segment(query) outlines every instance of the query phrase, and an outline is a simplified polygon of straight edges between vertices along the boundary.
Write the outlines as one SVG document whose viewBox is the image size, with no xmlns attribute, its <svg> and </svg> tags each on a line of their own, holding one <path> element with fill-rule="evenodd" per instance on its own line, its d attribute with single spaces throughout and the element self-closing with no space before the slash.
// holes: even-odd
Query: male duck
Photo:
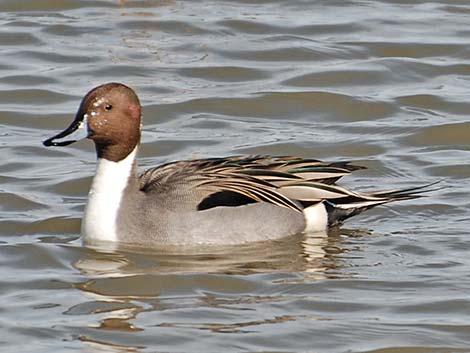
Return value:
<svg viewBox="0 0 470 353">
<path fill-rule="evenodd" d="M 98 159 L 97 169 L 89 193 L 82 225 L 82 232 L 85 242 L 93 244 L 103 241 L 117 242 L 143 246 L 213 244 L 235 244 L 279 238 L 299 233 L 324 230 L 328 227 L 338 225 L 348 218 L 380 204 L 419 197 L 423 187 L 409 189 L 366 193 L 354 192 L 335 184 L 339 178 L 364 167 L 352 165 L 347 162 L 323 162 L 318 160 L 287 156 L 272 156 L 258 155 L 188 160 L 169 163 L 150 169 L 138 177 L 136 157 L 141 135 L 141 107 L 138 97 L 132 89 L 120 83 L 108 83 L 93 89 L 84 97 L 74 120 L 67 129 L 44 142 L 44 146 L 65 146 L 83 138 L 89 138 L 94 141 Z"/>
</svg>

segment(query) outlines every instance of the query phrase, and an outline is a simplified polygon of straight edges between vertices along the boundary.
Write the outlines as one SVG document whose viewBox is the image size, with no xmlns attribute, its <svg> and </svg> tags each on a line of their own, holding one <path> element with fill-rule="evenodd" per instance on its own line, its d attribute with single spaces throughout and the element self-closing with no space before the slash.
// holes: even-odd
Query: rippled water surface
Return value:
<svg viewBox="0 0 470 353">
<path fill-rule="evenodd" d="M 470 1 L 437 1 L 164 1 L 1 0 L 0 5 L 0 341 L 1 352 L 242 352 L 470 352 L 470 248 L 469 243 L 470 107 Z M 71 120 L 83 95 L 92 87 L 108 81 L 124 82 L 137 90 L 144 107 L 144 132 L 139 164 L 145 167 L 176 159 L 246 153 L 292 154 L 329 160 L 353 160 L 369 168 L 345 179 L 343 183 L 360 190 L 414 186 L 439 180 L 444 188 L 424 198 L 377 208 L 348 222 L 344 227 L 329 234 L 301 235 L 273 243 L 238 247 L 106 252 L 82 247 L 79 237 L 80 221 L 95 162 L 94 148 L 88 140 L 63 148 L 44 148 L 40 142 L 65 127 Z"/>
</svg>

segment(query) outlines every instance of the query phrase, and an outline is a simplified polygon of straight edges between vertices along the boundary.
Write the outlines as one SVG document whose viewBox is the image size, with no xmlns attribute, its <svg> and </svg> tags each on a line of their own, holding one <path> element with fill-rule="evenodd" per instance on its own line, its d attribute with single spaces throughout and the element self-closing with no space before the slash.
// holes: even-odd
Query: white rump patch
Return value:
<svg viewBox="0 0 470 353">
<path fill-rule="evenodd" d="M 115 162 L 104 159 L 98 159 L 97 167 L 88 196 L 88 199 L 84 217 L 82 221 L 81 230 L 83 236 L 86 242 L 92 243 L 95 241 L 109 241 L 114 242 L 118 241 L 116 225 L 117 216 L 123 193 L 127 185 L 132 169 L 137 150 L 137 146 L 125 159 L 118 162 Z"/>
<path fill-rule="evenodd" d="M 318 203 L 304 209 L 303 211 L 306 222 L 305 232 L 314 232 L 325 231 L 328 226 L 328 216 L 326 208 L 323 202 Z"/>
</svg>

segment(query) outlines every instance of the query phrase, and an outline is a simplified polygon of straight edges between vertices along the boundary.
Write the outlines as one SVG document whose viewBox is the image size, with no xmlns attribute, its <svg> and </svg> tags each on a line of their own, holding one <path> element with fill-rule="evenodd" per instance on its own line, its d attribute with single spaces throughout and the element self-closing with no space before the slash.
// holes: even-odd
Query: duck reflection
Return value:
<svg viewBox="0 0 470 353">
<path fill-rule="evenodd" d="M 316 272 L 327 278 L 327 271 L 338 266 L 335 254 L 341 253 L 341 233 L 339 229 L 332 228 L 325 232 L 298 235 L 278 240 L 254 243 L 238 246 L 208 246 L 204 245 L 187 247 L 177 247 L 145 248 L 114 245 L 110 248 L 107 244 L 103 244 L 88 248 L 87 256 L 77 261 L 74 266 L 85 275 L 95 277 L 124 277 L 141 274 L 164 273 L 217 273 L 246 275 L 255 273 L 276 271 L 287 272 Z"/>
<path fill-rule="evenodd" d="M 313 283 L 341 275 L 343 246 L 344 239 L 362 234 L 331 228 L 328 233 L 305 234 L 280 240 L 233 247 L 205 247 L 148 249 L 123 247 L 114 249 L 105 248 L 86 248 L 74 265 L 85 277 L 83 281 L 75 284 L 76 288 L 84 293 L 88 300 L 69 309 L 65 314 L 72 315 L 88 315 L 93 322 L 80 337 L 90 352 L 136 352 L 146 347 L 129 345 L 131 341 L 140 342 L 141 331 L 169 328 L 207 330 L 217 333 L 231 332 L 235 333 L 246 332 L 257 326 L 275 323 L 281 320 L 296 320 L 295 315 L 221 323 L 214 317 L 205 317 L 202 323 L 197 317 L 189 321 L 172 316 L 176 313 L 186 312 L 191 315 L 200 310 L 212 310 L 232 312 L 236 310 L 251 311 L 260 306 L 286 302 L 290 298 L 289 287 L 298 282 Z M 276 288 L 286 286 L 273 294 L 264 292 L 263 285 L 266 280 L 269 285 L 275 284 Z"/>
</svg>

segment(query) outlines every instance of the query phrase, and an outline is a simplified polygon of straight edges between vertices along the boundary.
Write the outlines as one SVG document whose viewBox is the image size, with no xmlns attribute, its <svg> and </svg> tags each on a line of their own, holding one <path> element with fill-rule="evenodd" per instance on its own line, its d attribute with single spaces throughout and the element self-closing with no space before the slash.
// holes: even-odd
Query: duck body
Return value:
<svg viewBox="0 0 470 353">
<path fill-rule="evenodd" d="M 66 130 L 44 141 L 45 146 L 65 146 L 83 137 L 94 140 L 98 159 L 97 168 L 89 193 L 81 230 L 84 241 L 89 244 L 108 242 L 144 246 L 213 244 L 228 245 L 276 239 L 304 232 L 324 231 L 329 227 L 338 225 L 348 218 L 379 204 L 419 197 L 426 187 L 368 193 L 353 192 L 336 184 L 337 180 L 363 167 L 353 165 L 348 162 L 326 162 L 289 156 L 235 156 L 181 161 L 168 163 L 148 170 L 139 176 L 137 170 L 137 155 L 141 132 L 141 107 L 137 96 L 132 89 L 120 83 L 109 83 L 92 89 L 83 99 L 73 122 Z"/>
<path fill-rule="evenodd" d="M 216 181 L 224 181 L 240 167 L 235 165 L 255 159 L 253 156 L 244 158 L 238 156 L 221 159 L 205 159 L 175 162 L 151 169 L 138 176 L 135 161 L 110 162 L 104 159 L 98 161 L 97 171 L 92 183 L 82 224 L 82 233 L 87 243 L 107 241 L 140 245 L 152 244 L 169 245 L 200 244 L 238 244 L 253 241 L 262 241 L 300 233 L 305 230 L 305 218 L 301 212 L 287 207 L 283 207 L 267 202 L 250 202 L 251 199 L 232 192 L 222 195 L 220 190 L 218 196 L 213 198 Z M 209 183 L 206 173 L 210 172 L 214 177 Z M 134 158 L 134 152 L 128 158 Z M 227 175 L 227 169 L 233 170 Z M 237 160 L 234 165 L 230 160 Z"/>
</svg>

